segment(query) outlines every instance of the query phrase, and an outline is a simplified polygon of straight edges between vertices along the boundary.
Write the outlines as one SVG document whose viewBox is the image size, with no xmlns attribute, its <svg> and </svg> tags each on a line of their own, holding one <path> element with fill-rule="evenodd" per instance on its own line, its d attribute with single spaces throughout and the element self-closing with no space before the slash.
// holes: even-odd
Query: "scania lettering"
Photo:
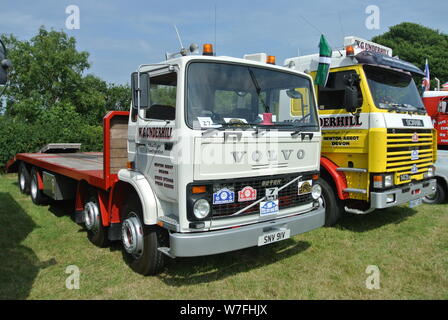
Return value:
<svg viewBox="0 0 448 320">
<path fill-rule="evenodd" d="M 344 211 L 357 214 L 364 214 L 380 208 L 385 208 L 407 203 L 411 206 L 419 205 L 420 199 L 435 191 L 434 164 L 436 157 L 436 133 L 429 117 L 426 113 L 412 75 L 423 75 L 422 71 L 408 62 L 392 57 L 392 49 L 366 40 L 347 36 L 344 40 L 344 48 L 332 52 L 329 76 L 325 87 L 317 87 L 318 108 L 323 135 L 321 163 L 321 181 L 327 226 L 334 225 Z M 308 73 L 315 77 L 319 61 L 319 54 L 285 59 L 285 65 L 292 69 Z"/>
<path fill-rule="evenodd" d="M 130 267 L 140 274 L 154 274 L 160 271 L 166 258 L 203 256 L 273 243 L 323 226 L 326 213 L 320 202 L 321 188 L 318 183 L 321 136 L 312 78 L 304 73 L 272 64 L 273 59 L 260 54 L 238 58 L 214 56 L 210 51 L 211 46 L 205 46 L 204 55 L 188 54 L 184 50 L 160 63 L 140 65 L 131 77 L 132 104 L 129 112 L 109 112 L 104 119 L 104 144 L 102 153 L 67 152 L 75 146 L 50 145 L 38 153 L 19 153 L 8 164 L 8 171 L 18 171 L 20 191 L 30 194 L 34 203 L 43 204 L 55 200 L 75 200 L 75 220 L 85 225 L 89 239 L 93 244 L 103 247 L 110 241 L 121 241 Z"/>
</svg>

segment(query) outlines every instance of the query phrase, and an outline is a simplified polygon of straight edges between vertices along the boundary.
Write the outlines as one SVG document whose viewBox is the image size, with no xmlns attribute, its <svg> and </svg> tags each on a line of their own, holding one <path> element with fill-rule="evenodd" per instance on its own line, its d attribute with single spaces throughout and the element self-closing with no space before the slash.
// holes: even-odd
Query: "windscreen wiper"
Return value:
<svg viewBox="0 0 448 320">
<path fill-rule="evenodd" d="M 252 81 L 256 90 L 256 92 L 263 105 L 265 109 L 265 113 L 270 113 L 270 108 L 266 103 L 261 96 L 261 89 L 253 71 L 249 68 L 248 68 Z"/>
<path fill-rule="evenodd" d="M 309 128 L 316 128 L 319 126 L 315 125 L 309 125 L 307 126 L 302 126 L 295 130 L 291 133 L 291 137 L 293 137 L 293 138 L 301 134 L 301 140 L 304 140 L 305 136 L 309 136 L 311 140 L 314 134 L 312 133 L 306 132 L 302 132 Z"/>
</svg>

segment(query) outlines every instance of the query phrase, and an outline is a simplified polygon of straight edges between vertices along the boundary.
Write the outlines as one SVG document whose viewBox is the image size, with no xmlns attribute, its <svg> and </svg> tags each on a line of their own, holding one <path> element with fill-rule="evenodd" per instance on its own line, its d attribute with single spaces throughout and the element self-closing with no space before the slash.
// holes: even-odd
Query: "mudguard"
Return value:
<svg viewBox="0 0 448 320">
<path fill-rule="evenodd" d="M 125 182 L 129 184 L 134 188 L 138 195 L 140 199 L 142 205 L 144 220 L 145 225 L 153 225 L 157 223 L 158 211 L 158 206 L 156 197 L 149 183 L 143 174 L 135 171 L 125 169 L 121 169 L 118 173 L 119 180 Z"/>
</svg>

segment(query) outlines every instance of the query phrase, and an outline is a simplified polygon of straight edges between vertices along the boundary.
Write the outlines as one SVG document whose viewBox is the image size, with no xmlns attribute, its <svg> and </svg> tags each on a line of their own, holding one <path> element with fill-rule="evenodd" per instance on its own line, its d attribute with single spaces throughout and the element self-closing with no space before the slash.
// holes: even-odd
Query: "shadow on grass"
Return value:
<svg viewBox="0 0 448 320">
<path fill-rule="evenodd" d="M 28 297 L 35 279 L 40 269 L 56 263 L 54 259 L 44 262 L 40 262 L 33 250 L 21 244 L 21 243 L 36 226 L 34 222 L 9 193 L 0 192 L 0 292 L 0 299 L 24 299 Z"/>
<path fill-rule="evenodd" d="M 401 206 L 384 209 L 378 209 L 370 213 L 357 215 L 355 214 L 349 214 L 347 212 L 334 228 L 345 229 L 357 232 L 363 232 L 376 229 L 386 225 L 393 224 L 398 224 L 404 221 L 418 212 L 418 211 L 412 208 Z"/>
<path fill-rule="evenodd" d="M 239 273 L 243 273 L 252 270 L 277 262 L 307 250 L 310 246 L 309 242 L 301 241 L 297 241 L 290 239 L 266 246 L 254 247 L 226 253 L 209 256 L 189 258 L 177 258 L 172 261 L 168 261 L 167 266 L 164 272 L 158 276 L 162 281 L 168 285 L 177 287 L 178 286 L 193 285 L 221 280 Z"/>
</svg>

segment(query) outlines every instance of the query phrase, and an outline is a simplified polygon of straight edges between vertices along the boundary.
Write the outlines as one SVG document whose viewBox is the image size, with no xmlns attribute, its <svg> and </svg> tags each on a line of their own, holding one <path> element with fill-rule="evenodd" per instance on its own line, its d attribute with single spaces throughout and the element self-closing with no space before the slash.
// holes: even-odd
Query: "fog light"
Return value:
<svg viewBox="0 0 448 320">
<path fill-rule="evenodd" d="M 199 199 L 194 203 L 193 210 L 194 215 L 199 219 L 203 219 L 204 218 L 209 214 L 210 210 L 210 205 L 208 201 L 204 199 Z"/>
<path fill-rule="evenodd" d="M 389 194 L 387 195 L 386 196 L 386 201 L 387 203 L 391 203 L 395 202 L 395 194 Z"/>
<path fill-rule="evenodd" d="M 320 184 L 314 184 L 312 187 L 312 189 L 311 194 L 313 199 L 318 200 L 322 193 L 322 186 L 321 188 Z"/>
<path fill-rule="evenodd" d="M 393 186 L 393 175 L 385 175 L 384 178 L 384 185 L 386 188 L 389 187 Z"/>
</svg>

